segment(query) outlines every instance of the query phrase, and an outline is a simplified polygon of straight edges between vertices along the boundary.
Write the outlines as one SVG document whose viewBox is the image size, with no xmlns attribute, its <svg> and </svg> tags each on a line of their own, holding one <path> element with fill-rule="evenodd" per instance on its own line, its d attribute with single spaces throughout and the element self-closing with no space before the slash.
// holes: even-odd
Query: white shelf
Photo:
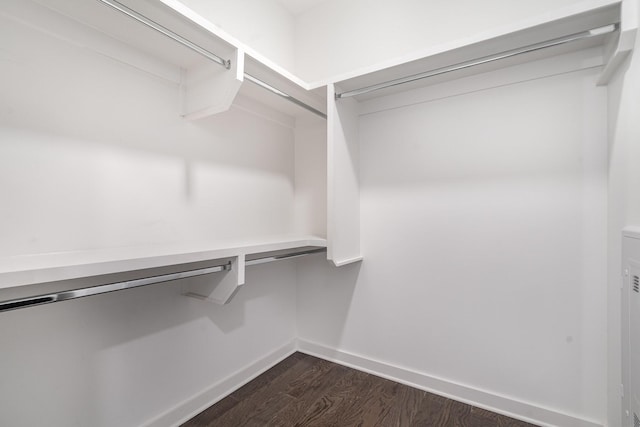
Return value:
<svg viewBox="0 0 640 427">
<path fill-rule="evenodd" d="M 326 96 L 323 90 L 308 92 L 298 81 L 267 62 L 246 55 L 244 47 L 187 11 L 156 0 L 118 0 L 121 4 L 185 39 L 231 62 L 231 70 L 216 64 L 168 37 L 97 0 L 5 0 L 0 7 L 0 21 L 13 24 L 22 31 L 46 36 L 76 48 L 83 54 L 107 57 L 126 67 L 131 67 L 134 73 L 144 73 L 179 87 L 183 109 L 175 112 L 186 118 L 202 117 L 229 109 L 240 92 L 239 107 L 257 112 L 290 127 L 294 127 L 299 117 L 316 117 L 314 114 L 248 82 L 242 82 L 244 71 L 320 110 L 326 111 Z M 100 249 L 75 252 L 46 253 L 0 258 L 0 293 L 11 295 L 54 287 L 65 287 L 76 285 L 66 282 L 79 279 L 92 285 L 101 280 L 95 277 L 220 259 L 230 259 L 237 264 L 235 286 L 242 285 L 245 258 L 253 254 L 309 247 L 326 248 L 325 239 L 302 236 L 280 236 L 256 241 L 208 242 Z M 24 55 L 38 55 L 40 46 L 33 44 Z M 175 106 L 179 104 L 177 89 Z"/>
<path fill-rule="evenodd" d="M 387 64 L 360 71 L 358 75 L 344 76 L 336 83 L 341 93 L 382 83 L 436 69 L 504 52 L 620 22 L 620 2 L 616 0 L 596 0 L 568 10 L 530 22 L 516 23 L 511 27 L 433 47 L 426 51 Z M 356 100 L 363 101 L 410 90 L 522 63 L 597 46 L 603 46 L 611 39 L 611 35 L 602 35 L 584 40 L 544 49 L 538 51 L 461 70 L 356 96 Z"/>
<path fill-rule="evenodd" d="M 92 50 L 98 51 L 130 65 L 139 66 L 146 71 L 155 72 L 153 64 L 136 64 L 134 55 L 151 57 L 157 61 L 183 69 L 190 69 L 199 67 L 210 63 L 204 57 L 116 10 L 96 0 L 32 0 L 24 1 L 8 0 L 3 6 L 18 18 L 24 20 L 38 29 L 48 32 L 53 36 Z M 158 2 L 142 0 L 121 0 L 120 3 L 203 48 L 225 59 L 230 59 L 237 48 L 233 45 L 213 35 Z M 178 83 L 180 75 L 167 78 Z M 131 55 L 124 55 L 125 47 L 132 50 Z M 219 66 L 214 69 L 224 72 L 224 67 Z M 107 45 L 112 45 L 108 51 Z"/>
<path fill-rule="evenodd" d="M 257 101 L 257 113 L 263 106 L 292 118 L 288 122 L 300 117 L 310 117 L 310 112 L 246 81 L 242 82 L 242 75 L 245 71 L 276 88 L 322 112 L 326 111 L 325 89 L 309 91 L 306 83 L 228 35 L 211 23 L 176 1 L 128 0 L 119 0 L 119 3 L 189 41 L 222 58 L 231 61 L 232 69 L 227 70 L 177 42 L 112 8 L 96 0 L 6 0 L 0 13 L 67 42 L 93 51 L 180 86 L 183 91 L 183 110 L 179 113 L 190 119 L 201 118 L 224 111 L 230 107 L 239 88 L 244 99 L 240 104 L 241 108 L 247 108 L 246 99 Z"/>
<path fill-rule="evenodd" d="M 204 242 L 136 247 L 112 248 L 88 251 L 47 253 L 0 258 L 0 289 L 11 288 L 35 284 L 74 279 L 182 264 L 237 257 L 245 257 L 254 254 L 307 247 L 326 247 L 326 240 L 312 236 L 288 237 L 266 239 L 250 242 Z"/>
</svg>

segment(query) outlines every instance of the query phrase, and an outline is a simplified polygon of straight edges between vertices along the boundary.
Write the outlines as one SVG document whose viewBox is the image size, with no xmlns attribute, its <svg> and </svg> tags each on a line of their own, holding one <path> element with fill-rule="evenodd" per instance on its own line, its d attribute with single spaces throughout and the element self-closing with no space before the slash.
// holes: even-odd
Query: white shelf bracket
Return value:
<svg viewBox="0 0 640 427">
<path fill-rule="evenodd" d="M 597 82 L 597 86 L 604 86 L 608 84 L 619 69 L 625 60 L 633 50 L 635 45 L 636 35 L 638 28 L 638 4 L 637 0 L 622 0 L 621 5 L 619 31 L 619 35 L 611 40 L 611 45 L 606 48 L 610 53 L 604 66 L 601 74 Z"/>
<path fill-rule="evenodd" d="M 237 291 L 245 282 L 245 255 L 243 254 L 234 257 L 231 261 L 231 268 L 225 273 L 191 280 L 184 284 L 182 290 L 183 295 L 211 302 L 222 305 L 228 303 Z"/>
<path fill-rule="evenodd" d="M 181 92 L 182 116 L 188 120 L 195 120 L 217 114 L 228 110 L 236 97 L 244 79 L 244 52 L 237 48 L 231 60 L 231 64 L 228 70 L 223 68 L 212 62 L 186 70 L 182 71 Z"/>
</svg>

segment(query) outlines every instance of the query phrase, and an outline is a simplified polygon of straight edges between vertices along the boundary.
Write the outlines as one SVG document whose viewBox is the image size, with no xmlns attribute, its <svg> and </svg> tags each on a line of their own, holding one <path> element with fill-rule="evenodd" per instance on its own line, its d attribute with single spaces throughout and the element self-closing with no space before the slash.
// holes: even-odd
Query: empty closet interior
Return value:
<svg viewBox="0 0 640 427">
<path fill-rule="evenodd" d="M 473 1 L 259 0 L 2 0 L 0 14 L 0 424 L 10 426 L 171 426 L 180 424 L 298 350 L 541 426 L 631 427 L 640 406 L 630 349 L 636 348 L 631 282 L 624 278 L 623 228 L 640 224 L 640 173 L 634 165 L 640 154 L 640 60 L 633 52 L 640 9 L 638 0 Z"/>
</svg>

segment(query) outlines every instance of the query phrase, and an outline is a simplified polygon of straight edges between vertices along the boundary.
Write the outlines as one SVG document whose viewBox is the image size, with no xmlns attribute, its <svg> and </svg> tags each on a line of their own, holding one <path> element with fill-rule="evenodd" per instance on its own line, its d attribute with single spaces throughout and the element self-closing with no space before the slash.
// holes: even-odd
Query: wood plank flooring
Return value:
<svg viewBox="0 0 640 427">
<path fill-rule="evenodd" d="M 333 363 L 300 353 L 295 353 L 274 367 L 185 423 L 182 427 L 209 427 L 213 426 L 234 427 L 246 426 L 251 427 L 277 426 L 342 427 L 403 427 L 407 426 L 464 427 L 535 427 L 531 424 L 503 416 Z"/>
</svg>

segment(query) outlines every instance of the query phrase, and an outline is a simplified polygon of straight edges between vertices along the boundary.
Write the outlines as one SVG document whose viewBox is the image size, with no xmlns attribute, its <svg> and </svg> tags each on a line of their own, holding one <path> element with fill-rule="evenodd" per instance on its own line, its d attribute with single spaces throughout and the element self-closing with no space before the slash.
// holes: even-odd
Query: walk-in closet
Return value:
<svg viewBox="0 0 640 427">
<path fill-rule="evenodd" d="M 0 427 L 269 426 L 499 426 L 628 427 L 640 425 L 640 167 L 640 57 L 637 53 L 640 0 L 0 0 Z"/>
</svg>

